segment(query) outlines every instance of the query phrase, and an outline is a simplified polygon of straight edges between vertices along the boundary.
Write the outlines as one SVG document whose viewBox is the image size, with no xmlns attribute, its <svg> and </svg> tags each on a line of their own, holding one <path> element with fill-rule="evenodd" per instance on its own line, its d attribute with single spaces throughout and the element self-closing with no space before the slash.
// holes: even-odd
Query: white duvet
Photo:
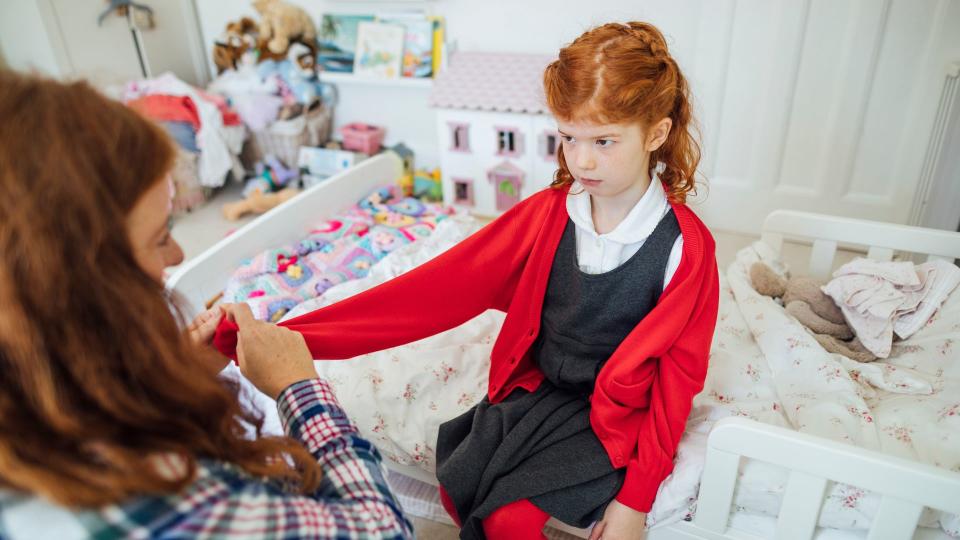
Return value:
<svg viewBox="0 0 960 540">
<path fill-rule="evenodd" d="M 738 415 L 950 469 L 960 470 L 960 296 L 954 293 L 929 323 L 909 340 L 896 344 L 890 359 L 862 365 L 826 351 L 773 300 L 759 295 L 750 286 L 747 267 L 761 259 L 776 269 L 786 270 L 766 245 L 759 242 L 741 251 L 722 279 L 720 311 L 705 389 L 697 398 L 680 447 L 674 472 L 664 482 L 648 518 L 648 526 L 661 526 L 690 517 L 694 513 L 707 436 L 714 422 L 727 416 Z M 343 407 L 361 430 L 393 462 L 435 470 L 435 444 L 439 425 L 471 408 L 485 394 L 489 356 L 504 315 L 490 310 L 459 327 L 416 343 L 344 361 L 317 361 L 318 372 L 330 381 Z M 473 219 L 458 216 L 441 223 L 430 237 L 401 249 L 382 260 L 365 279 L 334 286 L 324 296 L 297 307 L 289 318 L 363 291 L 429 260 L 478 229 Z M 739 513 L 776 516 L 787 476 L 786 470 L 747 460 L 742 467 L 734 504 Z M 880 498 L 846 485 L 831 485 L 820 518 L 820 526 L 845 529 L 868 529 Z M 960 519 L 925 511 L 921 525 L 940 527 L 952 536 L 960 536 Z M 279 432 L 274 406 L 268 398 L 251 390 L 251 397 L 265 413 L 267 431 Z"/>
</svg>

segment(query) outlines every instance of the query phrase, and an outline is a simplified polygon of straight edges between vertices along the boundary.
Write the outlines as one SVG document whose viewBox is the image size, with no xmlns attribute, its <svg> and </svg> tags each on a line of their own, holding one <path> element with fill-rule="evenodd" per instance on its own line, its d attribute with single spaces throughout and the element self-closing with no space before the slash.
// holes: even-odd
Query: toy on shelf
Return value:
<svg viewBox="0 0 960 540">
<path fill-rule="evenodd" d="M 272 52 L 267 45 L 267 40 L 259 35 L 257 22 L 248 17 L 244 17 L 239 20 L 228 22 L 223 33 L 216 39 L 213 49 L 213 59 L 218 75 L 229 69 L 239 70 L 246 66 L 254 66 L 260 62 L 270 60 L 279 62 L 288 58 L 289 50 L 295 44 L 299 44 L 311 51 L 312 61 L 318 49 L 315 41 L 298 38 L 292 39 L 288 48 L 276 53 Z"/>
<path fill-rule="evenodd" d="M 404 196 L 409 197 L 413 195 L 414 152 L 401 142 L 391 147 L 390 150 L 397 154 L 403 162 L 403 173 L 398 180 L 398 184 Z"/>
<path fill-rule="evenodd" d="M 298 38 L 305 42 L 315 42 L 317 33 L 315 25 L 307 12 L 301 8 L 279 0 L 254 0 L 253 5 L 262 18 L 258 26 L 259 38 L 267 40 L 267 49 L 276 54 L 285 54 L 291 40 Z"/>
<path fill-rule="evenodd" d="M 355 151 L 371 155 L 377 153 L 379 150 L 385 134 L 385 129 L 381 127 L 359 122 L 355 122 L 341 126 L 340 131 L 343 141 L 342 145 L 344 149 Z"/>
<path fill-rule="evenodd" d="M 441 170 L 436 168 L 431 171 L 423 170 L 417 170 L 413 176 L 413 196 L 420 199 L 430 201 L 442 201 L 443 199 Z"/>
</svg>

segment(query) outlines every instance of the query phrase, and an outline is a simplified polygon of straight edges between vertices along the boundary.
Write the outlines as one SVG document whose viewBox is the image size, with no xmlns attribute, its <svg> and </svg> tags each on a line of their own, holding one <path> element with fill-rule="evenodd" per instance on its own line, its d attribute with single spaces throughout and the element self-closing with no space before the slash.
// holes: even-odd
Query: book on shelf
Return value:
<svg viewBox="0 0 960 540">
<path fill-rule="evenodd" d="M 358 76 L 391 79 L 400 77 L 405 32 L 405 28 L 400 25 L 375 22 L 360 22 L 358 26 L 357 39 L 357 47 L 354 63 L 354 73 Z"/>
<path fill-rule="evenodd" d="M 401 71 L 403 77 L 432 77 L 433 71 L 434 23 L 421 13 L 397 13 L 377 16 L 377 21 L 389 24 L 396 24 L 404 27 L 403 56 Z"/>
<path fill-rule="evenodd" d="M 390 78 L 434 78 L 441 69 L 445 54 L 444 37 L 444 20 L 442 16 L 427 15 L 420 11 L 377 13 L 375 14 L 324 14 L 321 19 L 317 63 L 324 71 L 336 73 L 352 73 L 367 77 Z M 361 26 L 367 28 L 361 37 Z M 388 27 L 368 26 L 378 24 Z M 401 36 L 397 45 L 397 34 Z"/>
</svg>

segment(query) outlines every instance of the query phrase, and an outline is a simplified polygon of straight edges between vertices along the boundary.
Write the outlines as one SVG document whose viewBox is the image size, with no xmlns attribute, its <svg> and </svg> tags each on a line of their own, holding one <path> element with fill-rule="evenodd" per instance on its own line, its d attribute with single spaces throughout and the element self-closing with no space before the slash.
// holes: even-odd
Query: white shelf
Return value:
<svg viewBox="0 0 960 540">
<path fill-rule="evenodd" d="M 374 86 L 417 88 L 428 89 L 432 88 L 433 78 L 403 78 L 389 79 L 383 78 L 361 77 L 355 75 L 351 73 L 327 72 L 322 72 L 320 75 L 320 81 L 338 84 L 352 84 Z"/>
</svg>

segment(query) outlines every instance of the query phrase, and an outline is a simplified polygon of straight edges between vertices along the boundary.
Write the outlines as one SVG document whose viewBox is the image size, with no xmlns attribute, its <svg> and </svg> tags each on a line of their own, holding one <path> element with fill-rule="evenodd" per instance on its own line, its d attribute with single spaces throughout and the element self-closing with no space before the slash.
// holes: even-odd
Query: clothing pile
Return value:
<svg viewBox="0 0 960 540">
<path fill-rule="evenodd" d="M 180 150 L 173 173 L 176 190 L 174 201 L 174 211 L 190 209 L 204 200 L 209 189 L 223 186 L 229 173 L 241 179 L 244 175 L 239 159 L 246 133 L 239 116 L 224 97 L 205 92 L 179 79 L 170 72 L 156 78 L 129 82 L 124 89 L 123 100 L 127 105 L 161 124 L 178 144 Z"/>
<path fill-rule="evenodd" d="M 860 258 L 841 267 L 834 272 L 832 280 L 822 287 L 823 292 L 830 296 L 840 308 L 846 320 L 864 346 L 880 359 L 890 357 L 894 334 L 901 339 L 906 339 L 925 325 L 960 281 L 960 268 L 946 261 L 938 260 L 916 265 L 911 262 L 881 262 Z"/>
</svg>

